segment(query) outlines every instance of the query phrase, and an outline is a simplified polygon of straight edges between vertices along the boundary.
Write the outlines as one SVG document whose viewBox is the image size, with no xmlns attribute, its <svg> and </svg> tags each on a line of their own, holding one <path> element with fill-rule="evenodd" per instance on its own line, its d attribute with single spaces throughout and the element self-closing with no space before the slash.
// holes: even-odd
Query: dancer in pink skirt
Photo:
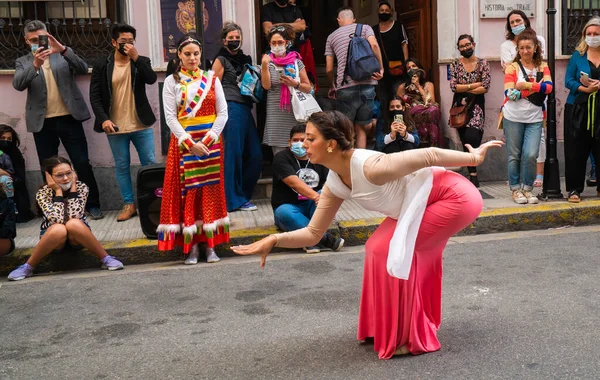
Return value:
<svg viewBox="0 0 600 380">
<path fill-rule="evenodd" d="M 313 113 L 307 124 L 304 146 L 311 161 L 328 167 L 330 171 L 316 210 L 309 225 L 304 229 L 269 236 L 251 245 L 232 247 L 235 253 L 243 255 L 262 254 L 261 267 L 265 265 L 266 257 L 273 247 L 295 248 L 316 245 L 330 225 L 337 211 L 345 199 L 352 199 L 366 209 L 382 213 L 388 217 L 367 241 L 362 296 L 359 315 L 358 340 L 374 339 L 374 348 L 382 359 L 388 359 L 395 355 L 424 353 L 438 350 L 441 346 L 436 336 L 441 320 L 442 252 L 450 237 L 472 223 L 480 213 L 483 203 L 479 191 L 463 176 L 444 169 L 440 166 L 477 166 L 483 162 L 488 148 L 503 146 L 501 141 L 490 141 L 475 149 L 468 146 L 469 153 L 433 148 L 413 150 L 386 155 L 378 152 L 353 148 L 353 124 L 342 114 L 336 111 Z"/>
</svg>

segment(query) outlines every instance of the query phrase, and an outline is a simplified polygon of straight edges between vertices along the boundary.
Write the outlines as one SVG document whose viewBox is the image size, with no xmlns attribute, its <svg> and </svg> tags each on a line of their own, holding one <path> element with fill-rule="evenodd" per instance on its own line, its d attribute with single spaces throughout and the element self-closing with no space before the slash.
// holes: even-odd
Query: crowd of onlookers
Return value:
<svg viewBox="0 0 600 380">
<path fill-rule="evenodd" d="M 372 26 L 357 24 L 352 9 L 344 8 L 337 13 L 338 28 L 327 37 L 325 49 L 327 96 L 319 96 L 318 83 L 308 26 L 294 1 L 276 0 L 262 8 L 262 24 L 268 48 L 256 70 L 264 93 L 265 121 L 262 143 L 272 151 L 273 183 L 272 203 L 275 226 L 285 231 L 306 227 L 318 204 L 320 193 L 328 173 L 325 167 L 311 163 L 304 147 L 305 129 L 291 105 L 298 93 L 311 94 L 323 110 L 340 110 L 354 125 L 356 148 L 371 148 L 388 154 L 426 146 L 445 147 L 446 137 L 441 126 L 441 111 L 424 66 L 408 54 L 409 41 L 403 26 L 392 18 L 393 8 L 388 1 L 379 1 L 379 23 Z M 76 53 L 49 34 L 43 21 L 31 21 L 24 26 L 24 37 L 32 52 L 18 59 L 12 86 L 19 91 L 27 90 L 26 127 L 33 135 L 45 184 L 34 197 L 43 218 L 39 242 L 28 261 L 10 274 L 9 279 L 18 280 L 30 276 L 36 264 L 47 254 L 67 248 L 88 248 L 110 271 L 124 267 L 120 261 L 108 255 L 91 232 L 87 219 L 103 218 L 97 183 L 89 160 L 88 147 L 82 123 L 92 117 L 75 80 L 75 75 L 88 73 L 88 65 Z M 168 122 L 182 155 L 182 169 L 187 156 L 211 155 L 210 146 L 223 135 L 222 177 L 227 211 L 252 211 L 258 209 L 250 200 L 262 170 L 263 152 L 252 109 L 261 100 L 240 91 L 240 82 L 253 64 L 251 57 L 243 53 L 243 30 L 234 22 L 226 22 L 220 34 L 222 46 L 210 65 L 218 83 L 216 95 L 203 93 L 202 75 L 198 76 L 202 43 L 193 35 L 185 35 L 178 45 L 178 56 L 168 64 L 169 86 L 162 95 L 169 108 Z M 501 61 L 504 74 L 504 97 L 498 127 L 504 130 L 508 155 L 508 181 L 513 200 L 519 204 L 539 202 L 532 189 L 542 186 L 545 145 L 546 96 L 553 91 L 552 75 L 543 59 L 545 41 L 532 30 L 528 17 L 521 11 L 511 11 L 506 20 L 506 40 L 501 47 Z M 146 96 L 146 86 L 158 80 L 149 60 L 135 49 L 136 29 L 126 24 L 116 24 L 112 30 L 113 52 L 93 67 L 89 97 L 95 121 L 94 131 L 105 132 L 114 158 L 117 182 L 124 204 L 116 220 L 124 222 L 137 214 L 130 172 L 130 145 L 134 145 L 143 166 L 155 163 L 153 128 L 156 118 Z M 570 93 L 564 109 L 566 179 L 569 202 L 579 202 L 585 184 L 587 159 L 592 158 L 592 169 L 586 181 L 596 187 L 596 160 L 600 158 L 600 107 L 595 96 L 600 88 L 600 18 L 592 18 L 584 27 L 580 42 L 568 65 L 565 81 Z M 454 94 L 448 124 L 455 128 L 463 145 L 480 146 L 485 126 L 485 95 L 491 86 L 490 64 L 475 55 L 476 41 L 467 33 L 457 38 L 458 57 L 450 66 L 450 88 Z M 25 178 L 25 163 L 19 148 L 19 136 L 9 125 L 0 125 L 0 257 L 15 250 L 16 223 L 33 218 Z M 348 74 L 349 47 L 353 37 L 360 37 L 380 68 L 360 80 Z M 214 126 L 201 142 L 195 142 L 187 130 L 181 127 L 187 114 L 198 111 L 205 99 L 212 108 Z M 304 248 L 308 252 L 342 248 L 344 240 L 326 234 L 317 246 Z M 200 82 L 197 94 L 186 94 L 180 83 Z M 467 167 L 469 180 L 479 188 L 476 167 Z M 56 155 L 61 142 L 71 160 Z M 214 251 L 207 252 L 210 261 L 219 261 Z M 205 176 L 211 168 L 201 168 Z"/>
</svg>

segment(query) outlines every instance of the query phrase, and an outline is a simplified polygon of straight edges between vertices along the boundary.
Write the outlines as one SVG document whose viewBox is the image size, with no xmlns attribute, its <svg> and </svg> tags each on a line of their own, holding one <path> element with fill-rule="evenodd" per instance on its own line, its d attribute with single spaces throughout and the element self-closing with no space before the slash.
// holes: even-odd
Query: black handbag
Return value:
<svg viewBox="0 0 600 380">
<path fill-rule="evenodd" d="M 547 96 L 545 93 L 537 92 L 535 92 L 526 97 L 526 99 L 536 106 L 541 107 L 543 106 Z M 538 84 L 543 78 L 543 72 L 537 72 L 536 75 L 536 80 L 535 80 Z M 527 80 L 528 76 L 523 66 L 520 61 L 518 63 L 525 79 Z"/>
</svg>

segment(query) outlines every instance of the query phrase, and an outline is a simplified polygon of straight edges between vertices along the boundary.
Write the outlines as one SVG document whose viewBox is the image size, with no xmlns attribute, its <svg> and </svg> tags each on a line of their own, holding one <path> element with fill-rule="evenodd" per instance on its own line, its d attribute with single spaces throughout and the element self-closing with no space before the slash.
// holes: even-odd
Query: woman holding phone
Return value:
<svg viewBox="0 0 600 380">
<path fill-rule="evenodd" d="M 406 104 L 402 98 L 398 98 L 396 97 L 390 101 L 388 110 L 392 122 L 389 129 L 389 133 L 385 134 L 384 141 L 385 145 L 381 152 L 388 154 L 418 148 L 420 141 L 419 135 L 416 129 L 414 121 L 411 116 L 407 111 Z"/>
<path fill-rule="evenodd" d="M 290 87 L 297 89 L 305 93 L 310 93 L 312 89 L 303 63 L 300 56 L 297 52 L 290 50 L 295 37 L 295 31 L 287 24 L 280 24 L 271 28 L 267 35 L 267 39 L 270 45 L 270 53 L 263 55 L 261 69 L 261 80 L 264 89 L 268 91 L 266 110 L 267 115 L 264 133 L 263 143 L 271 147 L 274 155 L 279 152 L 287 149 L 289 136 L 292 127 L 297 124 L 291 105 L 291 96 Z"/>
<path fill-rule="evenodd" d="M 586 172 L 587 160 L 591 152 L 597 163 L 600 158 L 600 106 L 597 99 L 597 93 L 600 89 L 600 18 L 594 17 L 587 22 L 582 31 L 581 39 L 569 61 L 565 77 L 565 87 L 570 90 L 564 109 L 564 121 L 565 129 L 564 136 L 566 188 L 568 193 L 568 202 L 580 203 L 581 193 L 584 189 Z M 600 196 L 600 187 L 597 187 L 597 195 Z M 598 178 L 598 171 L 595 176 Z"/>
</svg>

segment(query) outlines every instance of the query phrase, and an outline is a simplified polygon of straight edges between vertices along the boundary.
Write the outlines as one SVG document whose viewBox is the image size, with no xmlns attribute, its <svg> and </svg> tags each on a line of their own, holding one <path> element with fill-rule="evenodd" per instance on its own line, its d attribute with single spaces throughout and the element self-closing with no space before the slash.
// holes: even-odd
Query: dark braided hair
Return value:
<svg viewBox="0 0 600 380">
<path fill-rule="evenodd" d="M 311 115 L 308 121 L 316 127 L 326 140 L 335 140 L 342 151 L 346 151 L 353 148 L 354 138 L 354 125 L 344 114 L 338 111 L 328 111 L 324 112 L 316 112 Z"/>
</svg>

